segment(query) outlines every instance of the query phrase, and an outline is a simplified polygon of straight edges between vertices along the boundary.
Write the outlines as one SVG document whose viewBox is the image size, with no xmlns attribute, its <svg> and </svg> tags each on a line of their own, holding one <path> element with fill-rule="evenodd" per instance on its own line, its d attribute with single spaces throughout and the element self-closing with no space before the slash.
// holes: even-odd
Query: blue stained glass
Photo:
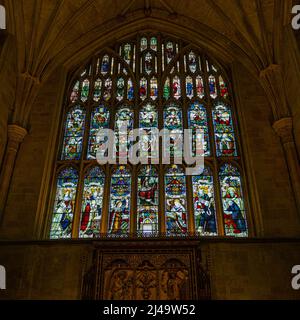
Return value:
<svg viewBox="0 0 300 320">
<path fill-rule="evenodd" d="M 133 84 L 131 78 L 128 79 L 127 88 L 127 99 L 129 100 L 133 100 L 134 96 L 134 89 Z"/>
<path fill-rule="evenodd" d="M 103 75 L 109 72 L 110 66 L 109 61 L 109 57 L 108 55 L 104 55 L 103 60 L 102 58 L 101 72 Z"/>
<path fill-rule="evenodd" d="M 213 120 L 215 136 L 217 156 L 237 156 L 236 143 L 233 124 L 232 120 L 232 116 L 230 108 L 226 105 L 220 102 L 215 104 L 213 111 Z"/>
<path fill-rule="evenodd" d="M 219 177 L 221 188 L 221 192 L 223 208 L 223 212 L 225 229 L 225 236 L 248 237 L 248 230 L 245 210 L 242 189 L 240 174 L 237 168 L 231 164 L 224 164 L 220 169 Z"/>
<path fill-rule="evenodd" d="M 209 168 L 206 167 L 201 175 L 195 176 L 192 177 L 193 191 L 194 210 L 195 228 L 196 232 L 203 236 L 217 236 L 216 214 L 214 194 L 213 176 Z"/>
<path fill-rule="evenodd" d="M 53 212 L 50 233 L 50 239 L 71 238 L 72 231 L 72 227 L 74 212 L 76 195 L 78 179 L 78 175 L 77 170 L 72 167 L 69 167 L 64 169 L 59 173 L 57 181 L 56 190 L 56 194 Z"/>
<path fill-rule="evenodd" d="M 65 126 L 64 139 L 61 160 L 76 160 L 80 159 L 81 155 L 82 147 L 82 141 L 84 133 L 85 121 L 85 111 L 83 107 L 79 106 L 74 106 L 76 107 L 71 108 L 67 115 L 66 125 Z"/>
<path fill-rule="evenodd" d="M 131 187 L 131 175 L 128 169 L 124 166 L 120 166 L 114 172 L 111 178 L 110 201 L 109 229 L 109 234 L 123 235 L 129 233 L 130 217 L 130 209 Z"/>
<path fill-rule="evenodd" d="M 95 167 L 89 170 L 84 180 L 84 185 L 82 205 L 82 211 L 80 225 L 79 233 L 79 237 L 84 238 L 90 238 L 98 236 L 100 233 L 100 226 L 102 215 L 102 206 L 105 178 L 103 171 L 99 167 Z"/>
</svg>

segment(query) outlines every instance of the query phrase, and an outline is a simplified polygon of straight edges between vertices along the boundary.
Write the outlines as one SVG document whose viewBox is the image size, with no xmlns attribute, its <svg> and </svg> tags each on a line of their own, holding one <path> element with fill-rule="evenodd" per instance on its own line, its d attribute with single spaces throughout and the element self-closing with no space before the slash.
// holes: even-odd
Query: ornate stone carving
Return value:
<svg viewBox="0 0 300 320">
<path fill-rule="evenodd" d="M 201 297 L 206 299 L 209 295 L 209 277 L 204 267 L 199 264 L 203 263 L 198 259 L 195 259 L 198 253 L 192 250 L 177 250 L 171 249 L 165 250 L 156 248 L 155 250 L 151 249 L 128 249 L 127 252 L 118 252 L 118 249 L 110 249 L 109 252 L 95 249 L 95 255 L 99 257 L 93 260 L 93 264 L 84 277 L 83 298 L 111 300 L 183 300 L 195 299 Z M 99 286 L 90 286 L 96 282 Z"/>
<path fill-rule="evenodd" d="M 288 117 L 289 118 L 283 118 L 274 122 L 273 127 L 273 128 L 277 134 L 281 139 L 281 140 L 284 144 L 290 142 L 294 142 L 292 130 L 293 128 L 292 118 Z"/>
</svg>

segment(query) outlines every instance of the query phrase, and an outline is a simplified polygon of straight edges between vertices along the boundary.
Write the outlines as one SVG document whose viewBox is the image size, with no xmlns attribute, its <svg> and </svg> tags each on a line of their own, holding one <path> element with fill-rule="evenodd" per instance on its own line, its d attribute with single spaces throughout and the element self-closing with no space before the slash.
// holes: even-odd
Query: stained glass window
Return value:
<svg viewBox="0 0 300 320">
<path fill-rule="evenodd" d="M 73 167 L 69 167 L 62 170 L 59 174 L 57 180 L 55 201 L 54 206 L 51 225 L 50 234 L 50 239 L 65 238 L 71 238 L 72 230 L 72 226 L 75 207 L 75 203 L 78 180 L 78 175 L 77 171 Z"/>
<path fill-rule="evenodd" d="M 216 212 L 214 190 L 214 183 L 212 174 L 211 170 L 206 166 L 201 175 L 194 176 L 192 177 L 193 191 L 194 210 L 195 230 L 198 233 L 202 236 L 213 236 L 217 235 Z"/>
<path fill-rule="evenodd" d="M 145 234 L 152 234 L 158 232 L 158 204 L 159 206 L 158 197 L 158 176 L 157 171 L 154 166 L 150 165 L 145 165 L 140 169 L 138 177 L 138 190 L 137 213 L 137 229 L 138 233 Z"/>
<path fill-rule="evenodd" d="M 164 110 L 164 128 L 169 130 L 170 134 L 170 155 L 173 156 L 181 156 L 183 147 L 182 142 L 183 127 L 182 114 L 182 110 L 178 105 L 174 104 L 169 104 L 171 105 L 166 106 Z"/>
<path fill-rule="evenodd" d="M 123 235 L 129 233 L 130 217 L 130 210 L 131 188 L 131 174 L 125 166 L 121 166 L 113 172 L 111 179 L 110 196 L 110 203 L 109 226 L 108 231 L 110 234 Z"/>
<path fill-rule="evenodd" d="M 244 237 L 248 235 L 248 231 L 243 197 L 241 179 L 239 171 L 234 165 L 226 163 L 221 167 L 219 175 L 223 208 L 223 212 L 225 229 L 225 235 L 229 236 Z"/>
<path fill-rule="evenodd" d="M 156 146 L 157 146 L 158 141 L 156 141 L 157 137 L 151 130 L 157 128 L 158 128 L 158 113 L 155 105 L 147 104 L 141 108 L 139 115 L 139 128 L 142 129 L 140 139 L 140 156 L 144 158 L 153 158 L 158 157 L 157 150 Z"/>
<path fill-rule="evenodd" d="M 78 106 L 72 107 L 67 114 L 67 117 L 65 125 L 64 138 L 62 153 L 61 160 L 76 160 L 80 159 L 81 155 L 83 138 L 85 125 L 85 112 L 84 108 L 79 105 Z"/>
<path fill-rule="evenodd" d="M 67 91 L 62 138 L 57 166 L 68 168 L 56 173 L 58 177 L 52 188 L 57 191 L 51 228 L 51 238 L 79 237 L 84 238 L 100 237 L 100 229 L 109 234 L 129 234 L 129 228 L 138 235 L 155 234 L 165 231 L 169 235 L 184 235 L 188 232 L 194 232 L 199 236 L 248 236 L 248 230 L 244 201 L 241 182 L 246 183 L 239 173 L 242 168 L 242 160 L 238 150 L 239 141 L 235 129 L 234 101 L 228 76 L 219 63 L 200 49 L 182 39 L 161 34 L 157 35 L 145 32 L 111 45 L 107 48 L 102 48 L 73 75 Z M 184 129 L 192 129 L 192 139 L 188 143 L 193 157 L 198 156 L 197 142 L 203 142 L 205 166 L 203 173 L 186 178 L 187 159 L 182 158 L 185 140 Z M 97 156 L 108 157 L 106 139 L 98 133 L 101 129 L 113 129 L 115 134 L 115 143 L 112 150 L 116 152 L 116 163 L 96 167 Z M 131 163 L 129 167 L 123 165 L 123 159 L 128 160 L 129 150 L 134 151 L 142 163 Z M 134 141 L 130 140 L 131 129 L 139 128 L 140 136 Z M 167 128 L 160 134 L 160 138 L 153 132 Z M 187 211 L 191 220 L 195 223 L 187 224 Z M 191 197 L 187 209 L 186 195 Z M 138 149 L 129 149 L 137 144 Z M 131 188 L 136 191 L 131 195 Z M 78 197 L 75 204 L 76 191 Z"/>
<path fill-rule="evenodd" d="M 130 148 L 131 142 L 129 138 L 128 140 L 128 135 L 129 131 L 133 129 L 133 126 L 134 114 L 131 108 L 125 105 L 119 108 L 116 113 L 115 122 L 116 145 L 116 153 L 117 157 L 127 157 Z"/>
<path fill-rule="evenodd" d="M 104 193 L 105 177 L 103 171 L 99 167 L 95 167 L 90 170 L 87 173 L 84 180 L 84 184 L 82 204 L 82 211 L 80 223 L 79 236 L 83 238 L 90 238 L 98 236 L 100 233 L 100 225 L 102 216 L 103 194 Z"/>
<path fill-rule="evenodd" d="M 98 135 L 100 129 L 107 129 L 109 126 L 109 118 L 110 114 L 108 109 L 105 105 L 101 105 L 99 106 L 94 108 L 91 115 L 90 131 L 88 149 L 88 153 L 87 158 L 90 159 L 96 159 L 97 153 L 98 151 L 99 153 L 99 157 L 100 155 L 104 156 L 105 154 L 105 150 L 101 150 L 102 145 L 105 141 L 101 139 L 100 135 Z"/>
<path fill-rule="evenodd" d="M 210 151 L 209 132 L 208 125 L 206 107 L 205 109 L 204 105 L 197 102 L 195 102 L 190 105 L 188 113 L 188 123 L 190 130 L 191 128 L 193 132 L 192 141 L 192 149 L 193 155 L 196 155 L 196 147 L 198 130 L 200 131 L 200 135 L 199 139 L 202 139 L 203 145 L 203 150 L 204 156 L 210 156 Z"/>
<path fill-rule="evenodd" d="M 217 156 L 237 156 L 236 145 L 234 130 L 232 118 L 232 114 L 230 108 L 225 104 L 220 102 L 216 102 L 213 111 L 213 121 L 215 134 L 216 150 Z"/>
<path fill-rule="evenodd" d="M 166 231 L 169 236 L 170 235 L 183 234 L 187 232 L 187 218 L 186 195 L 186 178 L 184 173 L 183 168 L 177 165 L 172 165 L 167 171 L 165 175 L 165 203 Z"/>
</svg>

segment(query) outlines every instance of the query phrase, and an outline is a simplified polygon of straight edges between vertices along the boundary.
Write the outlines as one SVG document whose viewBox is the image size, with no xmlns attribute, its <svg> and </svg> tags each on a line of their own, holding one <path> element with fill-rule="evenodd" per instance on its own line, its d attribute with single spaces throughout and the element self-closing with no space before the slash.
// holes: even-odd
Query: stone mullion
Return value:
<svg viewBox="0 0 300 320">
<path fill-rule="evenodd" d="M 158 232 L 162 234 L 165 233 L 165 209 L 164 205 L 165 201 L 164 180 L 164 172 L 165 167 L 162 163 L 162 145 L 160 142 L 158 146 L 159 148 L 159 155 L 158 174 L 159 194 L 158 217 Z M 163 112 L 164 108 L 163 93 L 163 84 L 162 59 L 161 60 L 162 52 L 162 41 L 161 37 L 158 37 L 157 63 L 158 65 L 157 75 L 158 81 L 158 97 L 157 101 L 158 123 L 158 129 L 159 131 L 164 127 L 163 122 Z"/>
<path fill-rule="evenodd" d="M 188 129 L 188 108 L 190 101 L 186 94 L 186 88 L 185 79 L 187 75 L 184 71 L 184 55 L 182 52 L 179 57 L 180 64 L 179 67 L 180 79 L 182 86 L 181 85 L 182 99 L 182 107 L 183 125 L 183 129 Z M 186 208 L 188 216 L 187 223 L 188 221 L 188 226 L 187 230 L 191 233 L 195 233 L 194 208 L 193 200 L 192 179 L 190 175 L 186 175 Z M 183 155 L 184 153 L 184 144 L 186 143 L 190 143 L 187 141 L 183 140 Z"/>
<path fill-rule="evenodd" d="M 203 56 L 202 60 L 203 76 L 204 85 L 206 101 L 205 105 L 207 112 L 208 123 L 209 129 L 209 133 L 210 146 L 213 168 L 212 177 L 213 175 L 213 181 L 215 202 L 216 210 L 217 230 L 219 236 L 225 236 L 225 229 L 223 215 L 223 210 L 220 185 L 218 173 L 219 171 L 219 163 L 216 152 L 216 146 L 212 115 L 213 105 L 209 90 L 208 79 L 209 75 L 206 66 L 206 56 Z"/>
<path fill-rule="evenodd" d="M 79 178 L 77 188 L 75 204 L 75 208 L 74 213 L 72 227 L 72 239 L 75 239 L 79 237 L 79 230 L 80 220 L 82 208 L 81 209 L 83 191 L 84 187 L 84 165 L 83 161 L 81 161 L 79 171 Z"/>
<path fill-rule="evenodd" d="M 102 214 L 100 226 L 100 233 L 103 234 L 107 234 L 108 232 L 109 211 L 110 195 L 111 174 L 110 166 L 108 165 L 107 165 L 105 167 L 105 183 L 103 195 L 103 199 Z"/>
<path fill-rule="evenodd" d="M 131 197 L 130 201 L 131 203 L 130 208 L 131 206 L 130 215 L 130 220 L 129 218 L 130 224 L 129 226 L 130 234 L 133 234 L 132 235 L 136 233 L 137 212 L 137 202 L 136 204 L 137 198 L 137 166 L 133 166 L 131 172 Z"/>
</svg>

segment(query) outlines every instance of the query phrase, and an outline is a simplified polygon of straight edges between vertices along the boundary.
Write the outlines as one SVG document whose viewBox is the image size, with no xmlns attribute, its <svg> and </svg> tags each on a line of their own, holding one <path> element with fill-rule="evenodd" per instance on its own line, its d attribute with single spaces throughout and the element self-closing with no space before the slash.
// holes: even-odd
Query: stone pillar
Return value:
<svg viewBox="0 0 300 320">
<path fill-rule="evenodd" d="M 8 193 L 9 188 L 11 179 L 13 172 L 15 162 L 20 144 L 24 138 L 27 134 L 27 130 L 17 125 L 13 124 L 8 126 L 8 141 L 4 157 L 3 164 L 0 177 L 0 222 L 2 221 Z"/>
<path fill-rule="evenodd" d="M 280 138 L 283 145 L 284 150 L 287 163 L 289 171 L 291 181 L 294 193 L 296 203 L 299 214 L 300 212 L 300 170 L 299 161 L 297 153 L 293 135 L 293 131 L 292 118 L 288 117 L 276 121 L 273 125 L 273 128 L 277 134 Z"/>
</svg>

